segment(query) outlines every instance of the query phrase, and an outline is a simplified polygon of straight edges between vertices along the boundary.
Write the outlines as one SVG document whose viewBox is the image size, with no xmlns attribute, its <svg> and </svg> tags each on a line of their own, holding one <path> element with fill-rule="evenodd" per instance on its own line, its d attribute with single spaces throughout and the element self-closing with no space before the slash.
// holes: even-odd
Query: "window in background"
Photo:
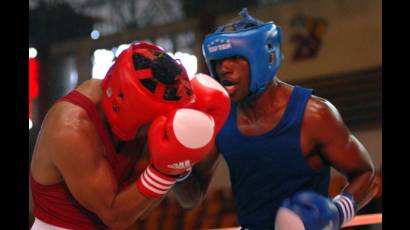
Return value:
<svg viewBox="0 0 410 230">
<path fill-rule="evenodd" d="M 155 40 L 155 44 L 159 45 L 168 51 L 173 49 L 175 44 L 182 48 L 174 52 L 168 52 L 169 55 L 175 59 L 179 59 L 186 69 L 188 74 L 190 77 L 197 72 L 197 57 L 193 54 L 192 49 L 193 51 L 194 38 L 192 35 L 184 33 L 184 34 L 176 36 L 176 41 L 174 41 L 169 37 L 165 37 L 159 38 Z M 118 46 L 111 49 L 99 49 L 95 50 L 92 56 L 92 79 L 103 79 L 116 58 L 120 55 L 120 53 L 129 47 L 129 44 L 122 44 Z M 182 43 L 179 46 L 178 43 Z M 152 42 L 147 40 L 145 41 Z"/>
</svg>

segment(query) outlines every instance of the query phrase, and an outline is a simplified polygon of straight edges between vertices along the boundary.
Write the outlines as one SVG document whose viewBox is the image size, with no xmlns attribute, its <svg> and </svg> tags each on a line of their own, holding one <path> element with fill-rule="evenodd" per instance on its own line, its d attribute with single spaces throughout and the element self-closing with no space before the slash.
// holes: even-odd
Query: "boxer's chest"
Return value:
<svg viewBox="0 0 410 230">
<path fill-rule="evenodd" d="M 257 116 L 250 116 L 245 113 L 240 109 L 237 108 L 236 112 L 237 112 L 236 122 L 238 130 L 242 135 L 249 136 L 259 136 L 267 133 L 273 130 L 284 118 L 285 113 L 286 109 L 286 104 L 280 108 L 276 109 L 272 109 L 264 113 Z M 317 150 L 314 142 L 307 131 L 304 129 L 304 125 L 305 119 L 302 119 L 301 123 L 300 132 L 300 137 L 299 142 L 301 151 L 304 157 L 308 157 L 309 165 L 311 161 L 317 162 Z M 313 168 L 317 168 L 317 166 L 312 166 Z M 312 163 L 315 165 L 317 163 Z"/>
<path fill-rule="evenodd" d="M 284 115 L 285 107 L 275 111 L 273 109 L 259 113 L 247 114 L 242 110 L 237 108 L 237 114 L 236 121 L 238 129 L 240 133 L 246 136 L 256 136 L 261 135 L 270 131 L 276 127 Z"/>
</svg>

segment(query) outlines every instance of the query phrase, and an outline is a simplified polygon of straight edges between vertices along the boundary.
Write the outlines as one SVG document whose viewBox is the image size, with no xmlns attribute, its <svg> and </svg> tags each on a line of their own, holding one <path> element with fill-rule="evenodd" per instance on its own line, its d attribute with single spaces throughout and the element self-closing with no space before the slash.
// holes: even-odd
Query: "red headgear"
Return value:
<svg viewBox="0 0 410 230">
<path fill-rule="evenodd" d="M 133 61 L 133 54 L 139 54 L 151 60 L 155 60 L 157 57 L 154 53 L 165 53 L 164 49 L 149 43 L 142 42 L 135 44 L 131 44 L 129 48 L 123 51 L 112 66 L 105 77 L 102 82 L 103 97 L 102 102 L 102 106 L 108 121 L 114 133 L 119 139 L 124 141 L 133 139 L 139 127 L 152 121 L 161 114 L 165 114 L 175 109 L 188 106 L 193 103 L 194 98 L 186 71 L 182 64 L 175 62 L 180 67 L 181 71 L 170 84 L 165 84 L 154 77 L 153 68 L 147 68 L 135 69 Z M 171 99 L 167 99 L 166 95 L 169 91 L 173 91 L 177 94 Z M 150 87 L 147 88 L 147 82 Z"/>
</svg>

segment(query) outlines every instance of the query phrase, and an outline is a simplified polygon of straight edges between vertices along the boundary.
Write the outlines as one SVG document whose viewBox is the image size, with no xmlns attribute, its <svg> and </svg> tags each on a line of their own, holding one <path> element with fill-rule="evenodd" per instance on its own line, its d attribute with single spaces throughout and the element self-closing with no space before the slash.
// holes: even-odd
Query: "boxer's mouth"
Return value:
<svg viewBox="0 0 410 230">
<path fill-rule="evenodd" d="M 225 86 L 223 87 L 227 86 L 231 86 L 237 84 L 233 82 L 228 80 L 222 80 L 221 82 L 222 86 Z"/>
<path fill-rule="evenodd" d="M 235 92 L 236 88 L 236 83 L 228 80 L 223 80 L 222 79 L 221 84 L 227 92 L 230 96 L 231 95 Z"/>
</svg>

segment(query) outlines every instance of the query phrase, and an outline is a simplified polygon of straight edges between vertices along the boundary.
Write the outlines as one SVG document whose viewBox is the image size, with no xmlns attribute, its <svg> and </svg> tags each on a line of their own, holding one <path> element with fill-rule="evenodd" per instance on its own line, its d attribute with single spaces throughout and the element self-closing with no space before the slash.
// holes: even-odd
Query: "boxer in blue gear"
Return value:
<svg viewBox="0 0 410 230">
<path fill-rule="evenodd" d="M 217 28 L 215 32 L 205 37 L 202 47 L 205 60 L 212 76 L 222 84 L 232 99 L 229 117 L 217 137 L 216 146 L 204 161 L 193 168 L 193 176 L 184 181 L 186 188 L 185 192 L 190 192 L 190 199 L 185 199 L 182 203 L 197 205 L 203 200 L 221 155 L 229 167 L 230 178 L 237 209 L 237 220 L 242 229 L 258 230 L 263 229 L 275 229 L 275 222 L 278 230 L 305 229 L 314 230 L 337 229 L 352 219 L 357 211 L 365 205 L 375 194 L 377 187 L 374 174 L 374 166 L 367 150 L 351 133 L 344 123 L 337 109 L 328 101 L 313 94 L 313 90 L 285 83 L 276 76 L 283 59 L 281 46 L 282 40 L 282 29 L 273 22 L 263 22 L 251 17 L 245 9 L 240 12 L 241 18 Z M 328 192 L 331 166 L 347 177 L 348 184 L 336 198 L 329 197 Z M 182 198 L 177 196 L 181 203 Z"/>
</svg>

